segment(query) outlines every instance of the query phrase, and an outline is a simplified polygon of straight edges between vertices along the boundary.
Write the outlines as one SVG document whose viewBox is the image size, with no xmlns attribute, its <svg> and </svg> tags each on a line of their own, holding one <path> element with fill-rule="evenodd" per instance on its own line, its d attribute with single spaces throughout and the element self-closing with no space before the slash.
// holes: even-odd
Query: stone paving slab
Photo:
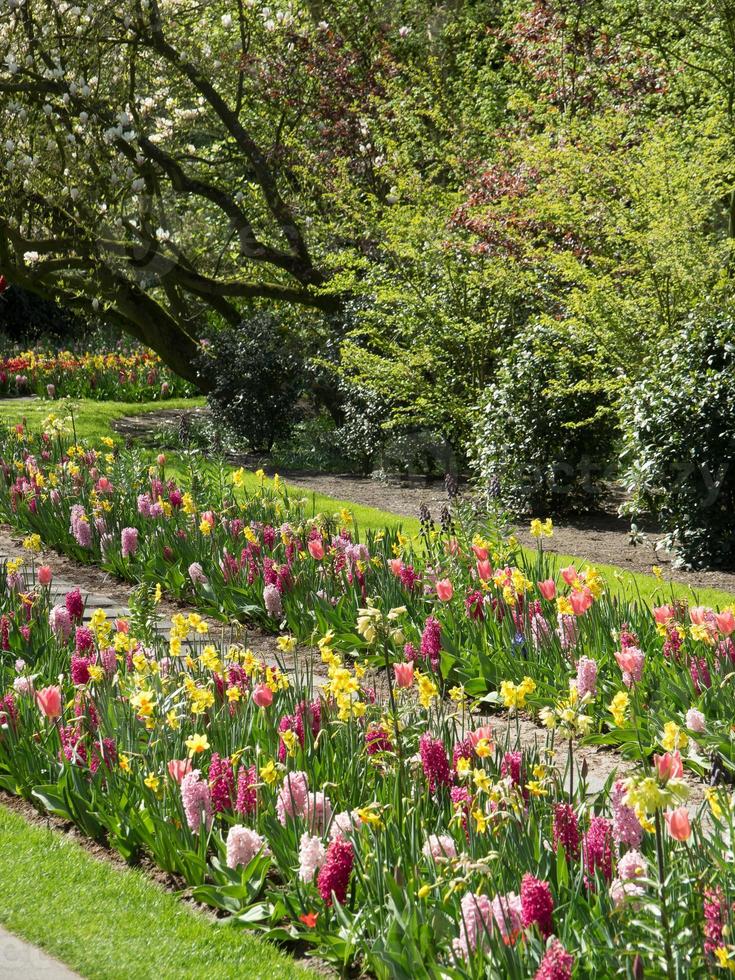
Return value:
<svg viewBox="0 0 735 980">
<path fill-rule="evenodd" d="M 74 980 L 80 976 L 43 951 L 0 927 L 0 980 Z"/>
</svg>

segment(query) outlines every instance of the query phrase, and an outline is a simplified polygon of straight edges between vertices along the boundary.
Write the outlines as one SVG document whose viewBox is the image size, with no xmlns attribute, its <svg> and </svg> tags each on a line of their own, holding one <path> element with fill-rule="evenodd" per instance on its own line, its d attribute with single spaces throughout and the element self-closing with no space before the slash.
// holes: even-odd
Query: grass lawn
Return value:
<svg viewBox="0 0 735 980">
<path fill-rule="evenodd" d="M 735 594 L 710 588 L 694 589 L 686 585 L 660 581 L 653 576 L 636 573 L 613 566 L 593 562 L 605 581 L 610 592 L 649 604 L 661 604 L 674 598 L 683 598 L 695 603 L 721 607 L 735 602 Z M 82 399 L 72 402 L 77 433 L 81 439 L 98 439 L 104 436 L 117 437 L 110 427 L 110 422 L 116 418 L 169 408 L 191 407 L 205 403 L 203 398 L 142 403 L 100 402 Z M 409 535 L 418 534 L 419 524 L 418 519 L 402 517 L 373 508 L 319 494 L 309 494 L 310 505 L 314 513 L 322 512 L 333 513 L 346 506 L 352 511 L 357 528 L 380 530 L 387 526 L 400 527 Z M 0 420 L 12 425 L 25 419 L 31 428 L 37 428 L 51 411 L 63 416 L 69 413 L 64 401 L 54 402 L 40 401 L 20 402 L 10 399 L 0 401 Z M 167 469 L 173 475 L 182 472 L 175 453 L 167 450 Z M 556 558 L 557 568 L 580 560 L 574 556 L 561 555 Z M 258 479 L 251 473 L 246 476 L 245 486 L 255 490 Z M 295 486 L 293 495 L 302 497 L 305 491 Z"/>
<path fill-rule="evenodd" d="M 276 978 L 306 980 L 316 974 L 297 965 L 288 955 L 243 930 L 222 925 L 186 906 L 182 901 L 135 869 L 119 868 L 94 857 L 80 845 L 56 831 L 30 823 L 17 813 L 0 805 L 0 923 L 10 931 L 39 946 L 84 976 L 104 980 L 158 978 Z"/>
</svg>

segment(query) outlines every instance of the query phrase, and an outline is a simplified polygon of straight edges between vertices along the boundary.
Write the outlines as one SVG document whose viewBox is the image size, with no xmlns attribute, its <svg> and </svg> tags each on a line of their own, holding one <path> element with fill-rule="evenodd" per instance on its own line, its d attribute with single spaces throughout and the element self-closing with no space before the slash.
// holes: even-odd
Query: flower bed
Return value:
<svg viewBox="0 0 735 980">
<path fill-rule="evenodd" d="M 141 350 L 130 352 L 85 353 L 30 351 L 0 359 L 0 397 L 36 394 L 44 398 L 81 397 L 99 400 L 144 401 L 195 394 L 195 388 L 169 370 L 155 353 Z"/>
<path fill-rule="evenodd" d="M 584 772 L 554 770 L 545 752 L 522 752 L 511 742 L 497 744 L 491 724 L 473 717 L 462 689 L 443 700 L 427 674 L 398 669 L 386 697 L 375 696 L 381 678 L 369 662 L 392 644 L 404 612 L 389 609 L 363 616 L 364 656 L 352 665 L 338 653 L 334 633 L 320 635 L 317 656 L 329 669 L 324 686 L 314 684 L 313 663 L 300 661 L 295 676 L 265 664 L 239 645 L 218 649 L 198 613 L 176 616 L 170 640 L 160 638 L 155 625 L 156 588 L 141 586 L 131 598 L 131 619 L 112 621 L 96 610 L 83 625 L 83 597 L 77 589 L 53 607 L 50 600 L 51 569 L 10 562 L 0 588 L 0 785 L 77 824 L 84 833 L 135 861 L 144 854 L 235 923 L 285 942 L 304 940 L 338 967 L 359 966 L 379 976 L 487 976 L 557 978 L 576 976 L 695 976 L 734 962 L 731 935 L 734 883 L 730 848 L 735 802 L 725 789 L 711 790 L 706 816 L 688 813 L 679 751 L 671 750 L 594 797 L 587 797 Z M 280 646 L 292 650 L 296 641 L 284 634 Z"/>
<path fill-rule="evenodd" d="M 594 569 L 556 568 L 541 546 L 531 561 L 510 541 L 502 541 L 487 524 L 456 508 L 443 529 L 426 525 L 419 541 L 410 541 L 395 530 L 360 537 L 348 514 L 310 515 L 307 501 L 293 499 L 279 480 L 261 479 L 256 493 L 245 493 L 242 474 L 199 463 L 183 482 L 167 476 L 164 456 L 151 468 L 137 455 L 106 444 L 95 448 L 71 444 L 59 419 L 48 419 L 44 432 L 33 434 L 20 425 L 0 438 L 0 508 L 8 521 L 81 560 L 95 561 L 129 581 L 147 583 L 223 618 L 250 619 L 273 631 L 285 628 L 300 641 L 311 642 L 331 632 L 339 654 L 418 668 L 426 684 L 443 691 L 458 686 L 489 708 L 525 708 L 539 713 L 548 726 L 594 743 L 615 745 L 632 758 L 650 759 L 655 750 L 682 749 L 686 765 L 704 775 L 712 758 L 731 772 L 734 757 L 732 671 L 735 660 L 733 609 L 719 611 L 672 602 L 653 609 L 608 597 Z M 385 651 L 371 651 L 371 618 L 387 608 L 402 609 Z M 539 543 L 552 526 L 534 523 Z"/>
</svg>

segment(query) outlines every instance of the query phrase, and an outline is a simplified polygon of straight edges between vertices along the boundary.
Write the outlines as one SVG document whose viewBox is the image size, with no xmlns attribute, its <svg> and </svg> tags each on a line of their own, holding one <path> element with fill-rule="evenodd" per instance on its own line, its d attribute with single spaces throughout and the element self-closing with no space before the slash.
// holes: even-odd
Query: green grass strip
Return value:
<svg viewBox="0 0 735 980">
<path fill-rule="evenodd" d="M 734 593 L 711 588 L 694 588 L 685 584 L 662 581 L 653 576 L 622 569 L 616 566 L 601 564 L 591 559 L 584 559 L 598 570 L 609 592 L 630 600 L 637 599 L 647 605 L 660 605 L 674 598 L 685 599 L 692 603 L 721 607 L 735 603 Z M 173 399 L 162 402 L 133 403 L 79 399 L 72 401 L 78 438 L 98 440 L 104 437 L 120 438 L 109 425 L 115 419 L 159 410 L 192 407 L 205 404 L 205 398 Z M 406 534 L 413 536 L 419 533 L 419 521 L 414 518 L 403 517 L 374 508 L 293 487 L 292 492 L 295 498 L 307 498 L 314 513 L 335 513 L 343 508 L 350 509 L 360 530 L 381 530 L 386 527 L 401 527 Z M 43 400 L 20 402 L 11 399 L 0 401 L 0 419 L 11 425 L 25 419 L 31 429 L 38 429 L 43 420 L 52 412 L 63 417 L 70 412 L 65 400 L 53 402 Z M 166 449 L 168 475 L 182 477 L 184 469 L 183 456 Z M 580 557 L 561 555 L 556 560 L 560 568 L 572 563 L 580 567 Z M 251 491 L 257 489 L 258 479 L 250 471 L 245 477 L 244 486 Z"/>
<path fill-rule="evenodd" d="M 246 932 L 220 924 L 191 909 L 136 869 L 120 868 L 95 858 L 79 844 L 56 831 L 32 824 L 10 809 L 0 805 L 0 922 L 10 931 L 39 946 L 90 980 L 158 980 L 170 977 L 198 980 L 203 977 L 232 978 L 313 978 L 316 974 L 295 964 L 284 952 Z"/>
</svg>

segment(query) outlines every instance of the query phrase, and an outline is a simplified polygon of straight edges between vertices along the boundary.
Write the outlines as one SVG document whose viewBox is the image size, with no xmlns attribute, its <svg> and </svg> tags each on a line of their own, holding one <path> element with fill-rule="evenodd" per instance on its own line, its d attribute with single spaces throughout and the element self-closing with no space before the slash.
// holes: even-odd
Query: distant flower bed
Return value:
<svg viewBox="0 0 735 980">
<path fill-rule="evenodd" d="M 31 395 L 52 399 L 68 396 L 102 400 L 149 401 L 174 397 L 184 397 L 195 393 L 194 387 L 177 376 L 153 352 L 141 350 L 136 352 L 78 353 L 63 351 L 54 353 L 29 351 L 0 359 L 0 397 Z"/>
</svg>

